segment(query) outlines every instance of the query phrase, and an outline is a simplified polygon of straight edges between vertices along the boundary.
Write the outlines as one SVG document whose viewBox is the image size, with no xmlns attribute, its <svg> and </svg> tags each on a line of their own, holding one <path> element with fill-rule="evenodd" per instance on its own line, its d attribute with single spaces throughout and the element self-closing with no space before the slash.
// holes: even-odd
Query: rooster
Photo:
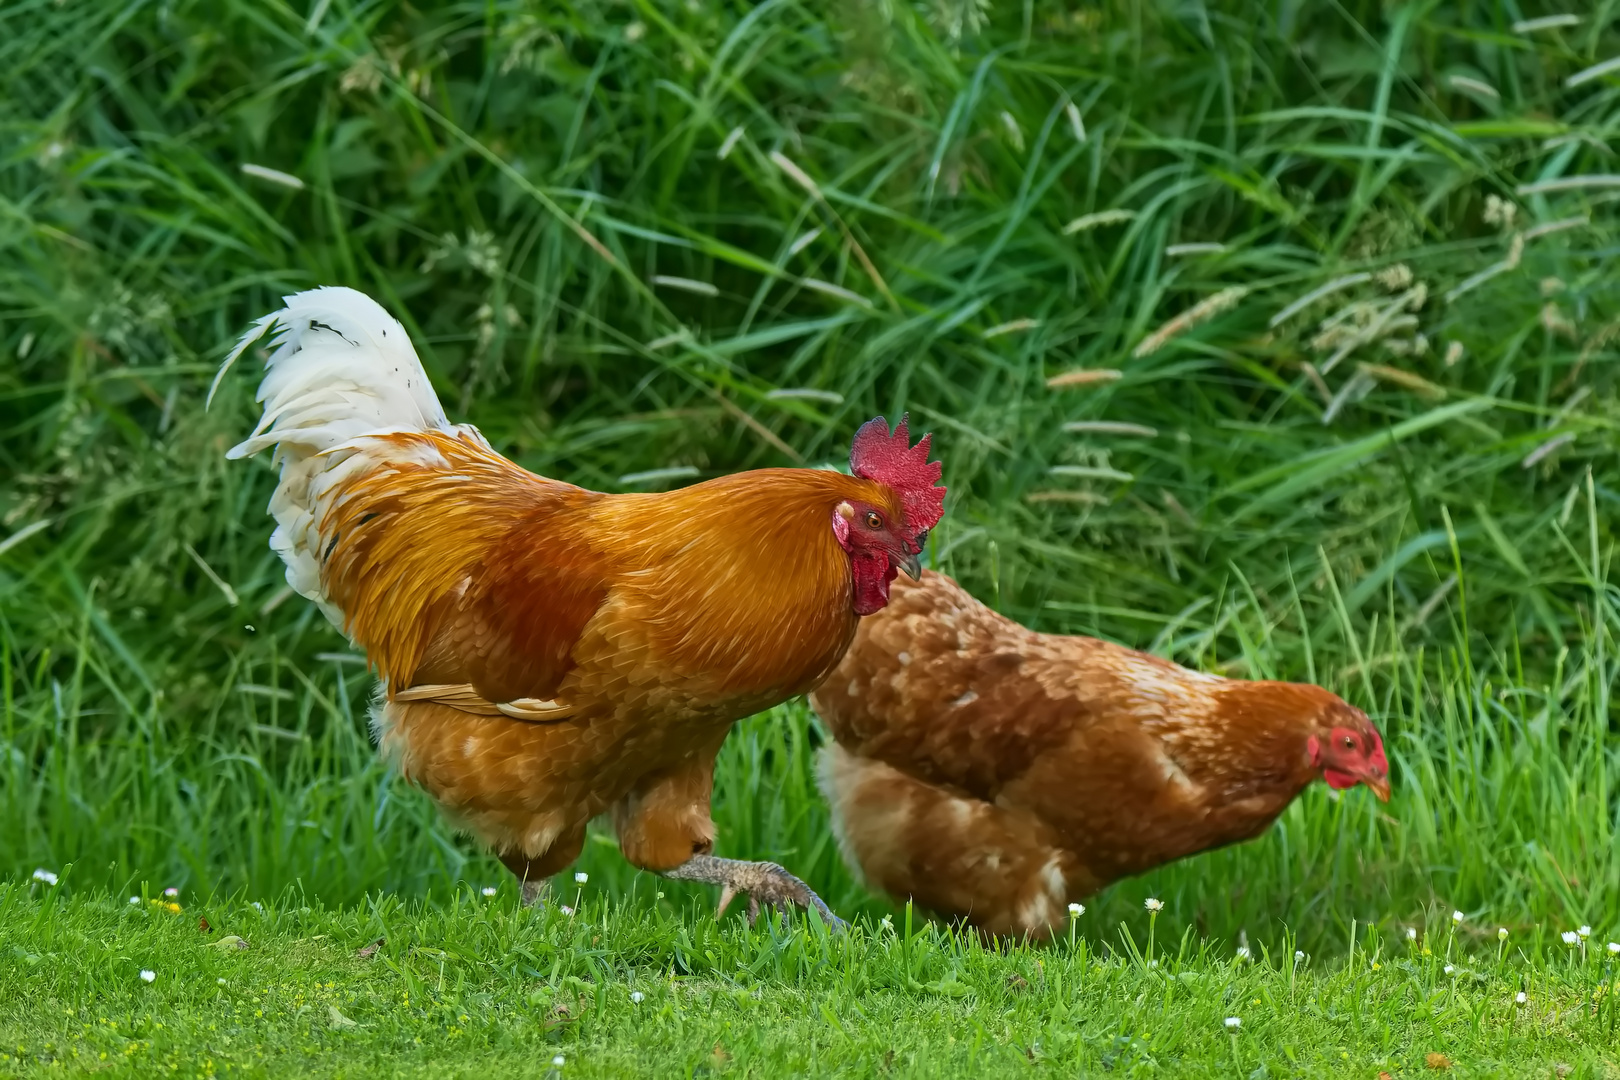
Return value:
<svg viewBox="0 0 1620 1080">
<path fill-rule="evenodd" d="M 870 886 L 974 925 L 987 935 L 1043 938 L 1063 925 L 1065 907 L 1120 879 L 1192 854 L 1256 837 L 1318 776 L 1337 790 L 1364 783 L 1383 801 L 1389 798 L 1389 772 L 1380 734 L 1364 713 L 1315 685 L 1225 679 L 1188 670 L 1160 658 L 1095 639 L 1034 633 L 980 604 L 948 577 L 926 570 L 917 584 L 900 582 L 885 610 L 863 623 L 841 663 L 811 698 L 837 742 L 821 751 L 818 773 L 845 860 Z"/>
<path fill-rule="evenodd" d="M 283 298 L 285 307 L 257 321 L 228 357 L 214 383 L 250 345 L 272 330 L 258 428 L 227 455 L 238 459 L 274 447 L 281 474 L 268 508 L 276 524 L 269 544 L 286 563 L 287 581 L 363 649 L 382 682 L 372 724 L 380 750 L 410 780 L 425 788 L 456 823 L 490 846 L 519 880 L 525 904 L 539 900 L 545 880 L 579 856 L 589 820 L 607 811 L 630 863 L 668 877 L 721 886 L 720 912 L 738 892 L 748 895 L 750 920 L 761 906 L 806 905 L 837 921 L 811 889 L 778 865 L 715 858 L 710 802 L 715 755 L 734 721 L 811 690 L 837 663 L 863 617 L 883 608 L 899 569 L 915 575 L 926 534 L 942 516 L 941 464 L 928 461 L 930 436 L 911 446 L 904 418 L 892 434 L 882 417 L 863 424 L 852 442 L 851 471 L 762 468 L 663 493 L 602 494 L 529 473 L 495 451 L 474 427 L 449 423 L 403 327 L 369 297 L 345 288 L 322 288 Z"/>
</svg>

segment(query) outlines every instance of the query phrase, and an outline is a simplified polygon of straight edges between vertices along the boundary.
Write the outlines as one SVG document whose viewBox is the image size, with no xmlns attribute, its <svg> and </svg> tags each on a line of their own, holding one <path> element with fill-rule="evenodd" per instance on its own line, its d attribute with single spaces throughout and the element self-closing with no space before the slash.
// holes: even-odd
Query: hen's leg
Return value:
<svg viewBox="0 0 1620 1080">
<path fill-rule="evenodd" d="M 1034 816 L 953 793 L 900 772 L 882 762 L 858 756 L 835 744 L 819 752 L 820 785 L 833 811 L 833 826 L 846 861 L 860 879 L 903 903 L 908 899 L 943 915 L 962 918 L 987 935 L 1042 939 L 1064 925 L 1066 900 L 1094 892 L 1098 883 L 1064 850 L 1059 836 Z"/>
<path fill-rule="evenodd" d="M 763 905 L 785 914 L 791 905 L 816 909 L 829 927 L 844 928 L 845 922 L 833 914 L 821 898 L 801 880 L 777 864 L 726 859 L 706 854 L 697 854 L 681 865 L 662 873 L 666 878 L 720 885 L 721 893 L 716 915 L 720 915 L 739 892 L 748 896 L 748 921 L 752 925 Z"/>
<path fill-rule="evenodd" d="M 678 767 L 646 776 L 612 809 L 622 852 L 632 864 L 672 878 L 718 885 L 722 891 L 718 914 L 739 891 L 749 896 L 749 918 L 752 923 L 762 904 L 785 910 L 788 903 L 817 908 L 830 925 L 844 925 L 804 883 L 778 865 L 724 859 L 711 856 L 715 833 L 710 811 L 714 757 L 723 738 L 724 733 L 690 761 Z"/>
</svg>

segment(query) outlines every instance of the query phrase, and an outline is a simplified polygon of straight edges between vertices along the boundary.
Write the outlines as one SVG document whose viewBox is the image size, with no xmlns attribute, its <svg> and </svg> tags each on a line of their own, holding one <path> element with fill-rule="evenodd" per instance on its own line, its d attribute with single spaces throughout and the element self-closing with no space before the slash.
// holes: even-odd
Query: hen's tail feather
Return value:
<svg viewBox="0 0 1620 1080">
<path fill-rule="evenodd" d="M 229 458 L 242 458 L 274 446 L 282 477 L 268 507 L 277 524 L 270 544 L 287 565 L 287 581 L 295 591 L 319 604 L 334 624 L 343 627 L 343 617 L 325 594 L 321 584 L 322 526 L 338 487 L 356 475 L 388 463 L 403 450 L 397 441 L 369 440 L 370 436 L 407 432 L 446 431 L 483 441 L 472 428 L 451 426 L 403 327 L 370 297 L 349 288 L 325 287 L 283 297 L 284 308 L 258 319 L 225 360 L 209 392 L 210 401 L 225 372 L 252 345 L 271 332 L 265 376 L 256 394 L 265 411 L 251 436 L 227 452 Z M 421 446 L 412 453 L 433 452 Z"/>
</svg>

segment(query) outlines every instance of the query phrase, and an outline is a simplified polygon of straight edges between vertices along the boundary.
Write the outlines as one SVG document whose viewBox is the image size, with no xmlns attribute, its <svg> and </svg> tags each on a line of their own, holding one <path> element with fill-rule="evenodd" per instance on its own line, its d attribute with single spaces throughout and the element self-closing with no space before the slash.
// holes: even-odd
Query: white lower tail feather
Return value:
<svg viewBox="0 0 1620 1080">
<path fill-rule="evenodd" d="M 471 428 L 451 426 L 403 327 L 370 297 L 349 288 L 324 287 L 284 297 L 285 308 L 258 319 L 223 363 L 213 387 L 246 349 L 274 328 L 265 374 L 256 398 L 264 404 L 263 416 L 250 437 L 228 451 L 228 458 L 243 458 L 274 446 L 282 475 L 268 507 L 277 524 L 269 544 L 286 564 L 288 585 L 316 603 L 336 626 L 343 627 L 342 615 L 325 596 L 320 577 L 321 526 L 333 492 L 346 478 L 390 464 L 401 450 L 368 436 L 435 429 L 473 433 Z M 420 459 L 420 443 L 412 455 Z"/>
</svg>

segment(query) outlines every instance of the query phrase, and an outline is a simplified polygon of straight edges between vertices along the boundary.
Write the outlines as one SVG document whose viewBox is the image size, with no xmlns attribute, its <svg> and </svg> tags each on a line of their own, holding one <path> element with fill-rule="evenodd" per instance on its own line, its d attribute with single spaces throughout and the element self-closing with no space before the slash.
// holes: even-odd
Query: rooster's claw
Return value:
<svg viewBox="0 0 1620 1080">
<path fill-rule="evenodd" d="M 816 893 L 801 880 L 776 863 L 733 860 L 706 855 L 695 855 L 688 862 L 665 873 L 668 878 L 702 882 L 721 886 L 721 894 L 716 913 L 717 919 L 740 892 L 748 896 L 747 917 L 750 927 L 754 924 L 762 907 L 773 909 L 786 917 L 794 906 L 815 909 L 829 928 L 843 931 L 847 924 L 832 912 Z"/>
</svg>

